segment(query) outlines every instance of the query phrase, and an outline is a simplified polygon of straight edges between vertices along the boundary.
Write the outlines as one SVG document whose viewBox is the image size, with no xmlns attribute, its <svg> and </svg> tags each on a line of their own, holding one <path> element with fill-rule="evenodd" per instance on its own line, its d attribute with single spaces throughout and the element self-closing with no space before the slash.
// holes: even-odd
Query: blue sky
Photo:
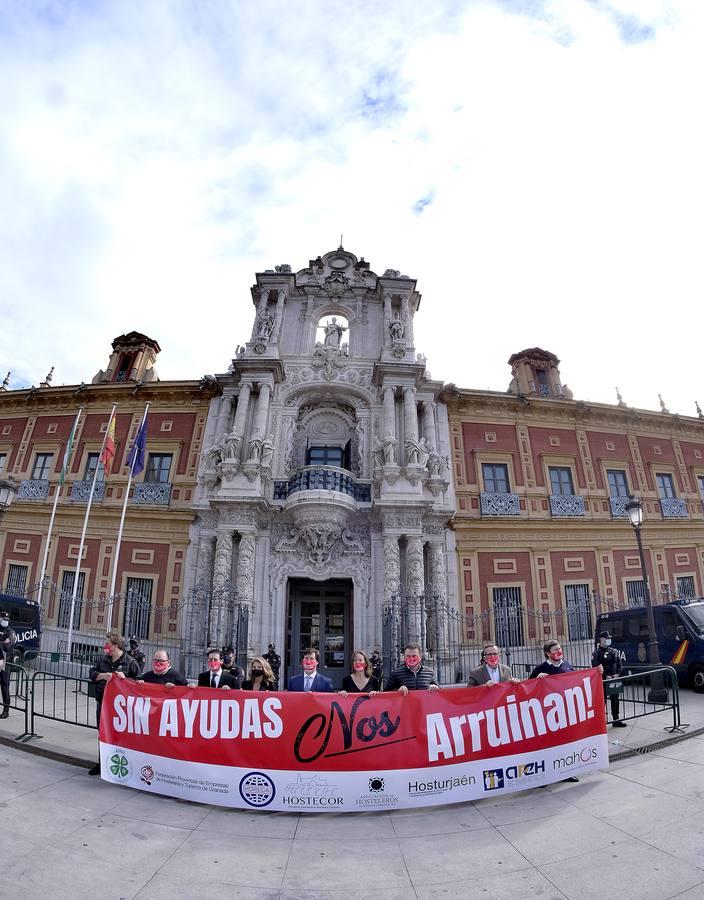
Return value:
<svg viewBox="0 0 704 900">
<path fill-rule="evenodd" d="M 336 246 L 341 232 L 347 248 L 369 260 L 374 271 L 396 268 L 417 278 L 423 301 L 416 329 L 417 350 L 426 354 L 433 377 L 470 387 L 506 389 L 510 354 L 536 344 L 559 355 L 563 379 L 579 398 L 613 403 L 617 384 L 628 404 L 657 409 L 659 392 L 673 411 L 693 415 L 695 398 L 704 403 L 698 367 L 704 155 L 700 109 L 704 4 L 671 0 L 446 0 L 439 2 L 255 2 L 42 2 L 5 0 L 0 7 L 0 290 L 5 326 L 0 333 L 0 366 L 12 371 L 11 386 L 38 384 L 54 364 L 56 383 L 78 383 L 104 367 L 112 337 L 135 328 L 157 338 L 162 348 L 157 370 L 163 379 L 225 371 L 237 345 L 248 337 L 253 313 L 249 293 L 254 273 L 286 261 L 296 269 Z"/>
</svg>

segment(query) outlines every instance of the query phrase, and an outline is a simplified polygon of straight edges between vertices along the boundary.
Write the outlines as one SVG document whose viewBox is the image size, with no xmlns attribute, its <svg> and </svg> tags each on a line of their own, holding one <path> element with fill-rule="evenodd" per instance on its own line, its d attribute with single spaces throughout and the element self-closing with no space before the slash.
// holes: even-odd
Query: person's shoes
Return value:
<svg viewBox="0 0 704 900">
<path fill-rule="evenodd" d="M 623 728 L 627 727 L 627 723 L 624 722 L 620 720 L 616 720 L 611 723 L 613 727 L 619 727 Z"/>
<path fill-rule="evenodd" d="M 0 719 L 7 719 L 9 716 L 9 711 L 6 707 L 1 714 L 0 712 Z"/>
<path fill-rule="evenodd" d="M 564 779 L 562 780 L 565 782 L 573 783 L 577 783 L 579 782 L 579 778 L 575 776 L 571 776 Z"/>
<path fill-rule="evenodd" d="M 101 765 L 102 764 L 98 763 L 92 767 L 87 773 L 91 776 L 97 776 L 101 774 Z"/>
</svg>

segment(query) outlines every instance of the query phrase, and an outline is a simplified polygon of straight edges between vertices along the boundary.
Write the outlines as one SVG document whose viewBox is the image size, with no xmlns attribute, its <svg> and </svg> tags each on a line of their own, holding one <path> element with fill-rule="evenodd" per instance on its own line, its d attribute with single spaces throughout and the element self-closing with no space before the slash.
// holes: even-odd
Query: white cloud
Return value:
<svg viewBox="0 0 704 900">
<path fill-rule="evenodd" d="M 253 273 L 283 261 L 302 268 L 309 258 L 334 247 L 343 231 L 345 246 L 369 260 L 376 272 L 392 266 L 416 277 L 424 298 L 415 334 L 419 350 L 427 353 L 433 376 L 469 387 L 506 388 L 509 354 L 537 343 L 561 356 L 563 377 L 579 397 L 611 401 L 617 383 L 629 404 L 655 408 L 660 390 L 672 409 L 691 414 L 698 391 L 697 313 L 701 294 L 702 131 L 698 116 L 703 13 L 697 4 L 621 0 L 447 3 L 201 3 L 15 4 L 0 10 L 0 203 L 9 213 L 0 225 L 0 292 L 5 318 L 0 357 L 18 378 L 37 383 L 55 363 L 57 383 L 87 380 L 105 364 L 111 338 L 134 327 L 158 339 L 163 349 L 158 366 L 161 377 L 197 377 L 205 371 L 222 371 L 251 329 Z"/>
</svg>

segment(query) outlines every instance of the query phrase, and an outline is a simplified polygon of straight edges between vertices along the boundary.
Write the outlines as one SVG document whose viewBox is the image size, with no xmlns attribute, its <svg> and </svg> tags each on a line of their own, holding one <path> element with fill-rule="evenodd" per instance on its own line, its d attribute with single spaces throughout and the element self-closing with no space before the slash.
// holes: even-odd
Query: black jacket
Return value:
<svg viewBox="0 0 704 900">
<path fill-rule="evenodd" d="M 234 690 L 240 689 L 240 683 L 231 675 L 222 668 L 218 688 L 221 689 L 228 687 Z M 210 687 L 212 673 L 209 671 L 198 674 L 198 687 Z"/>
<path fill-rule="evenodd" d="M 146 672 L 138 679 L 146 683 L 163 685 L 170 683 L 179 686 L 188 686 L 187 680 L 182 676 L 180 672 L 171 667 L 166 673 L 158 674 L 151 670 Z"/>
<path fill-rule="evenodd" d="M 120 671 L 124 673 L 126 677 L 137 680 L 139 673 L 139 668 L 137 663 L 128 653 L 125 652 L 114 662 L 111 657 L 105 655 L 99 659 L 95 666 L 92 667 L 89 672 L 89 679 L 95 683 L 95 687 L 96 701 L 101 704 L 107 682 L 103 680 L 96 681 L 98 675 L 104 673 L 114 673 Z"/>
<path fill-rule="evenodd" d="M 6 660 L 8 663 L 11 659 L 11 652 L 17 641 L 17 635 L 13 628 L 8 625 L 8 626 L 0 630 L 0 660 Z"/>
<path fill-rule="evenodd" d="M 611 647 L 604 647 L 598 646 L 595 650 L 592 657 L 592 667 L 603 665 L 603 673 L 602 678 L 612 677 L 619 675 L 622 669 L 622 665 L 619 653 Z"/>
<path fill-rule="evenodd" d="M 342 683 L 342 689 L 350 693 L 367 693 L 373 691 L 379 691 L 380 687 L 378 679 L 373 675 L 369 676 L 367 683 L 364 688 L 360 690 L 355 683 L 351 674 L 344 676 Z"/>
<path fill-rule="evenodd" d="M 544 673 L 548 675 L 562 674 L 568 672 L 575 671 L 572 665 L 563 660 L 559 666 L 555 666 L 551 664 L 546 660 L 541 664 L 535 667 L 528 678 L 536 678 L 539 674 Z"/>
<path fill-rule="evenodd" d="M 416 674 L 404 664 L 392 671 L 387 682 L 384 683 L 384 692 L 393 691 L 404 685 L 410 690 L 426 690 L 432 685 L 437 685 L 436 677 L 433 670 L 422 665 Z"/>
<path fill-rule="evenodd" d="M 263 679 L 261 683 L 259 690 L 266 691 L 277 691 L 278 689 L 275 681 L 267 681 Z M 242 684 L 242 690 L 246 690 L 250 691 L 253 690 L 252 683 L 253 683 L 251 679 L 245 679 Z"/>
<path fill-rule="evenodd" d="M 245 675 L 243 669 L 234 663 L 231 667 L 222 666 L 222 672 L 234 679 L 237 689 L 241 688 Z"/>
</svg>

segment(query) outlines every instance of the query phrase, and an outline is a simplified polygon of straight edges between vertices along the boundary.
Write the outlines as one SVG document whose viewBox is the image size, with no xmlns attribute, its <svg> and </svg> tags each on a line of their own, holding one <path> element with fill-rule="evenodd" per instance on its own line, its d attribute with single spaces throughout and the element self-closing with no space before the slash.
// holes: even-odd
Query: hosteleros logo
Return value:
<svg viewBox="0 0 704 900">
<path fill-rule="evenodd" d="M 546 769 L 544 760 L 536 762 L 532 762 L 508 767 L 492 769 L 483 771 L 484 790 L 489 791 L 501 789 L 505 787 L 506 781 L 515 781 L 536 776 L 540 773 L 545 773 Z"/>
<path fill-rule="evenodd" d="M 386 793 L 386 787 L 385 778 L 379 775 L 375 775 L 368 778 L 366 795 L 357 798 L 355 802 L 357 807 L 364 808 L 368 808 L 393 807 L 398 805 L 398 795 Z"/>
</svg>

